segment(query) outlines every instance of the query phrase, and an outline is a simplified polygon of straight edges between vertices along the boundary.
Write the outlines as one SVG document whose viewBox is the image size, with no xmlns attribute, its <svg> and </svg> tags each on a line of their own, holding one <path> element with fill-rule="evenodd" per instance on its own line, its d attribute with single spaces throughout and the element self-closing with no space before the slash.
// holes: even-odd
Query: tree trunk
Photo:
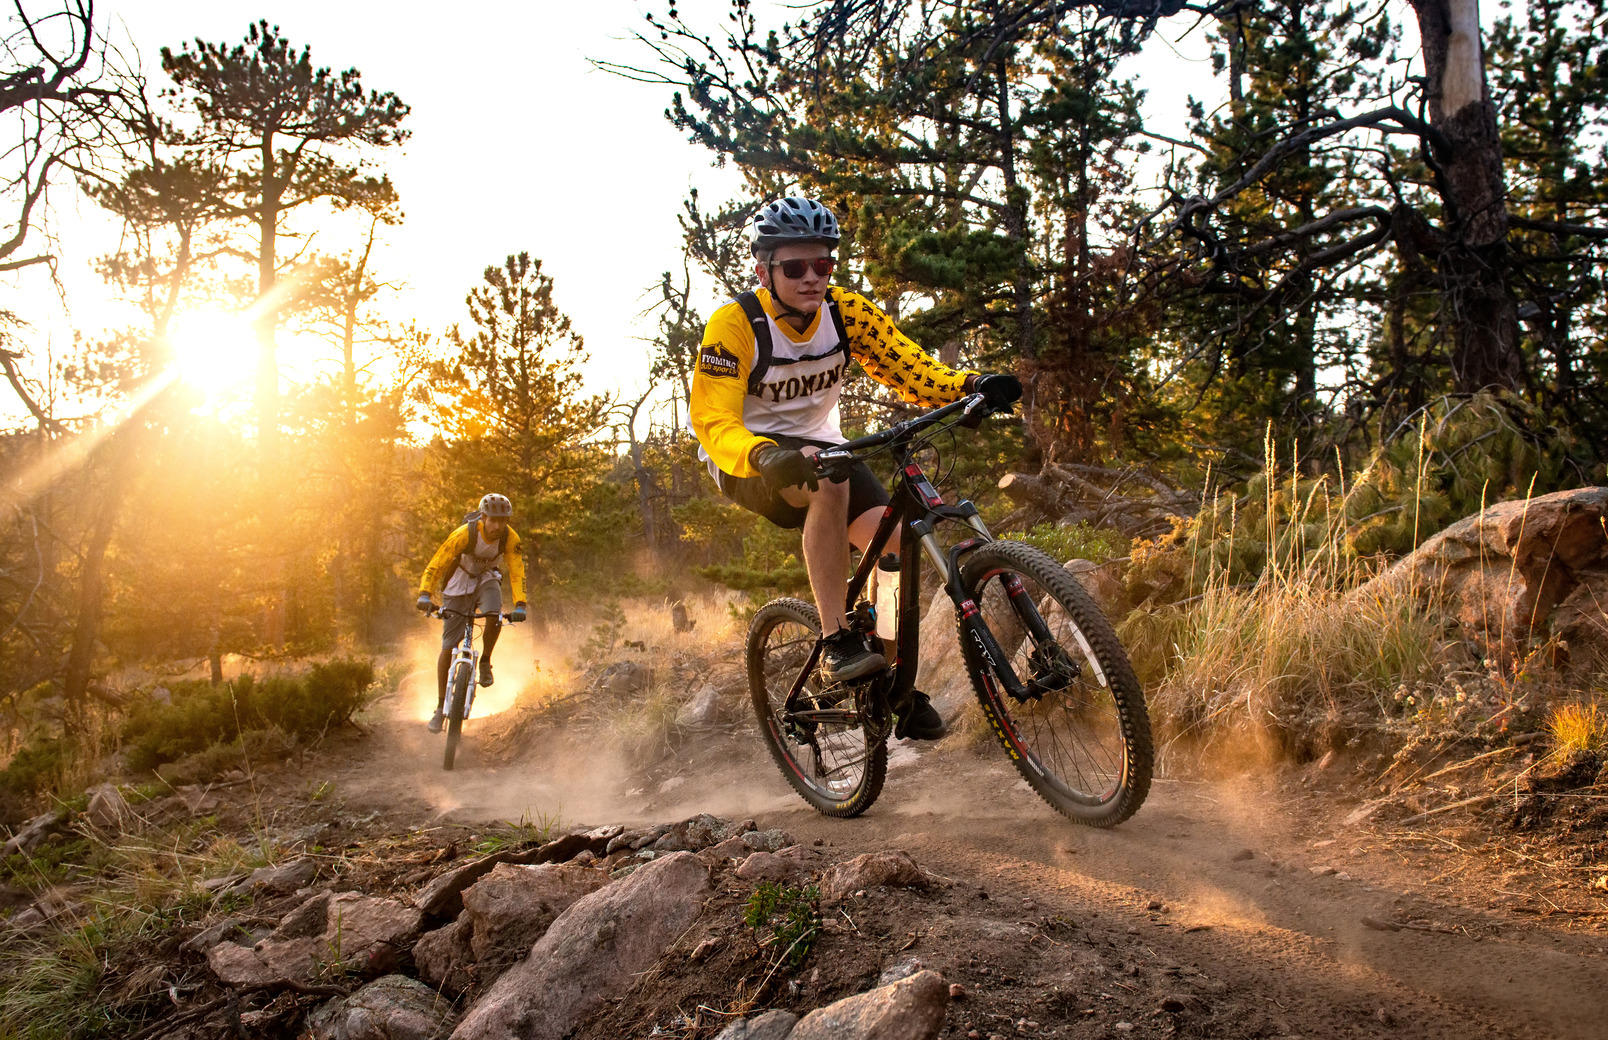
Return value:
<svg viewBox="0 0 1608 1040">
<path fill-rule="evenodd" d="M 1437 180 L 1447 206 L 1447 227 L 1450 239 L 1438 261 L 1453 333 L 1452 374 L 1457 391 L 1470 392 L 1492 386 L 1516 391 L 1524 382 L 1516 310 L 1508 285 L 1508 227 L 1501 145 L 1496 115 L 1486 81 L 1480 35 L 1478 0 L 1411 0 L 1418 18 L 1426 72 L 1430 121 L 1450 141 L 1450 153 L 1439 163 Z"/>
<path fill-rule="evenodd" d="M 125 432 L 114 437 L 112 450 L 108 452 L 108 477 L 95 513 L 89 540 L 81 564 L 79 579 L 78 611 L 67 663 L 63 689 L 69 727 L 81 727 L 84 723 L 84 700 L 89 684 L 102 621 L 105 559 L 116 524 L 127 485 L 126 467 L 133 461 L 121 442 L 129 435 Z"/>
</svg>

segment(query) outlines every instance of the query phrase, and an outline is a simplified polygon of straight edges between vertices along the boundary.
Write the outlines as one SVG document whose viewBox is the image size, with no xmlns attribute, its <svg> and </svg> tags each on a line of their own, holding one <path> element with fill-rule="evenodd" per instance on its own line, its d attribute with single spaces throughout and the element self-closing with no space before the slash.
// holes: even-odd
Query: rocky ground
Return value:
<svg viewBox="0 0 1608 1040">
<path fill-rule="evenodd" d="M 260 851 L 266 866 L 195 879 L 182 913 L 104 967 L 96 998 L 121 1002 L 118 1035 L 133 1037 L 479 1038 L 484 1037 L 977 1037 L 1599 1037 L 1608 963 L 1608 887 L 1596 760 L 1546 764 L 1522 743 L 1495 754 L 1430 742 L 1393 761 L 1331 759 L 1211 780 L 1166 775 L 1135 819 L 1111 832 L 1074 827 L 1037 800 L 992 746 L 957 736 L 935 746 L 899 744 L 880 803 L 856 821 L 822 819 L 793 797 L 754 735 L 733 677 L 700 673 L 660 729 L 647 731 L 593 697 L 471 720 L 456 771 L 445 773 L 408 687 L 312 754 L 141 802 L 127 788 L 104 787 L 81 814 L 49 814 L 13 840 L 29 850 L 82 833 L 107 844 L 172 836 L 175 861 L 225 834 Z M 94 886 L 83 879 L 33 889 L 9 888 L 3 947 L 83 926 Z"/>
</svg>

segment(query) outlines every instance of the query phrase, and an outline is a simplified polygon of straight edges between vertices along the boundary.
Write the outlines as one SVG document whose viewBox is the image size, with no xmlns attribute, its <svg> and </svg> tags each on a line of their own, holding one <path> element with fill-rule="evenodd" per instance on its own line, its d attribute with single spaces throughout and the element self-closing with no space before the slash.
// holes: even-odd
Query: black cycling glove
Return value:
<svg viewBox="0 0 1608 1040">
<path fill-rule="evenodd" d="M 416 602 L 416 608 L 422 612 L 428 613 L 434 609 L 434 606 L 431 595 L 427 592 L 421 592 Z"/>
<path fill-rule="evenodd" d="M 1001 411 L 1022 397 L 1022 385 L 1016 376 L 1008 374 L 986 374 L 978 376 L 973 385 L 974 391 L 983 395 L 990 410 Z"/>
<path fill-rule="evenodd" d="M 814 461 L 800 451 L 769 443 L 754 449 L 750 457 L 751 462 L 773 488 L 782 488 L 807 485 L 810 491 L 818 491 L 818 477 Z"/>
</svg>

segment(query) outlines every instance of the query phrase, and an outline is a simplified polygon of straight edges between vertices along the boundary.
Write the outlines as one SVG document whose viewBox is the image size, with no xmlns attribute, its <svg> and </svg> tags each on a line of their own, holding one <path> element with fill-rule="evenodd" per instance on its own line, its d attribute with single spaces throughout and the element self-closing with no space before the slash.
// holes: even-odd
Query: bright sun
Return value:
<svg viewBox="0 0 1608 1040">
<path fill-rule="evenodd" d="M 212 400 L 231 397 L 250 384 L 257 368 L 257 349 L 251 326 L 238 315 L 218 312 L 197 312 L 176 317 L 170 335 L 178 377 Z"/>
</svg>

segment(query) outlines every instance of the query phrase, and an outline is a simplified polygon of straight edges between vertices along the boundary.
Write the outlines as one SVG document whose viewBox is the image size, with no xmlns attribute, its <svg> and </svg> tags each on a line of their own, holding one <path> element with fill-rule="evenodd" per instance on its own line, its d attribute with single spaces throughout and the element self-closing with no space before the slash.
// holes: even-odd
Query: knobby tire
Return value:
<svg viewBox="0 0 1608 1040">
<path fill-rule="evenodd" d="M 453 769 L 456 751 L 461 737 L 464 707 L 467 701 L 471 669 L 467 665 L 461 664 L 455 668 L 449 684 L 449 702 L 450 708 L 447 719 L 445 746 L 443 756 L 443 769 L 449 771 Z"/>
<path fill-rule="evenodd" d="M 1077 823 L 1108 828 L 1129 819 L 1145 801 L 1152 779 L 1153 747 L 1143 690 L 1110 623 L 1078 581 L 1041 550 L 1020 542 L 996 541 L 976 549 L 965 559 L 961 582 L 1024 684 L 1036 672 L 1031 653 L 1053 660 L 1030 635 L 1020 607 L 1006 594 L 1004 582 L 1013 574 L 1022 580 L 1023 598 L 1047 625 L 1052 640 L 1076 666 L 1077 674 L 1065 687 L 1019 703 L 1007 692 L 962 623 L 959 634 L 963 655 L 986 721 L 1024 779 L 1051 806 Z"/>
<path fill-rule="evenodd" d="M 757 612 L 748 631 L 746 658 L 752 701 L 761 734 L 783 776 L 807 803 L 824 815 L 842 818 L 854 817 L 868 810 L 880 793 L 886 776 L 887 750 L 885 738 L 875 738 L 861 726 L 818 724 L 812 732 L 816 744 L 800 743 L 785 731 L 780 715 L 788 693 L 821 630 L 816 607 L 797 599 L 785 598 L 768 603 Z M 860 754 L 861 769 L 834 782 L 830 776 L 844 768 L 832 764 Z M 821 692 L 818 677 L 811 676 L 804 694 Z"/>
</svg>

